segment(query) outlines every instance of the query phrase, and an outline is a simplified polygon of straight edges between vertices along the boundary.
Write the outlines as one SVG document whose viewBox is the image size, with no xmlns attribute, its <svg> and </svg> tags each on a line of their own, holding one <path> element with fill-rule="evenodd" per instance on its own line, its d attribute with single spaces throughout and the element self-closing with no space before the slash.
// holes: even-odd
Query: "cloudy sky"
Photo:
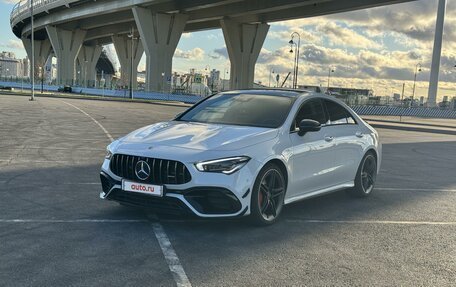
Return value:
<svg viewBox="0 0 456 287">
<path fill-rule="evenodd" d="M 272 68 L 283 77 L 293 69 L 293 55 L 289 53 L 290 47 L 288 43 L 291 32 L 296 31 L 301 34 L 301 53 L 299 83 L 326 86 L 329 67 L 333 67 L 335 71 L 332 76 L 331 85 L 362 88 L 373 88 L 378 95 L 398 93 L 402 90 L 402 83 L 406 84 L 405 95 L 410 96 L 413 84 L 413 75 L 416 64 L 421 63 L 424 71 L 418 75 L 417 96 L 427 96 L 427 90 L 429 77 L 437 4 L 437 0 L 423 0 L 414 2 L 333 15 L 282 22 L 271 23 L 271 27 L 256 66 L 255 81 L 268 85 L 269 72 Z M 173 70 L 186 73 L 191 67 L 204 72 L 206 66 L 223 71 L 230 67 L 221 30 L 211 30 L 202 32 L 184 34 L 178 46 L 173 62 Z M 456 15 L 456 0 L 448 0 L 441 68 L 439 96 L 456 96 Z M 11 32 L 9 26 L 9 13 L 13 6 L 14 0 L 0 0 L 0 45 L 2 50 L 11 50 L 21 57 L 26 56 L 21 43 Z M 138 69 L 145 69 L 145 56 Z"/>
</svg>

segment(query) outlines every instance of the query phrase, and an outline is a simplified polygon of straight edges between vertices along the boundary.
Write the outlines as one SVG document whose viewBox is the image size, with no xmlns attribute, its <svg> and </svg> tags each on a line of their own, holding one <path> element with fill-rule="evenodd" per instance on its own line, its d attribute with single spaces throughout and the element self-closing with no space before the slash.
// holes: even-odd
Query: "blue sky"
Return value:
<svg viewBox="0 0 456 287">
<path fill-rule="evenodd" d="M 414 67 L 418 63 L 423 64 L 423 72 L 418 75 L 418 96 L 427 96 L 427 87 L 428 83 L 437 5 L 437 0 L 422 0 L 414 2 L 320 17 L 272 23 L 264 45 L 256 66 L 255 81 L 268 84 L 269 70 L 273 69 L 283 76 L 292 69 L 293 57 L 289 52 L 288 42 L 293 31 L 298 31 L 301 35 L 300 83 L 323 85 L 327 80 L 328 67 L 332 67 L 336 70 L 332 77 L 332 86 L 354 86 L 360 88 L 374 88 L 377 94 L 384 95 L 394 92 L 399 93 L 402 88 L 402 83 L 406 83 L 406 96 L 411 93 Z M 204 72 L 206 66 L 224 71 L 229 66 L 222 31 L 219 29 L 182 35 L 173 62 L 173 70 L 186 73 L 191 67 Z M 442 59 L 439 96 L 447 95 L 456 96 L 456 69 L 453 68 L 456 63 L 456 0 L 448 0 L 447 14 Z M 0 50 L 14 51 L 20 58 L 26 56 L 21 43 L 11 32 L 9 24 L 9 14 L 13 6 L 12 0 L 0 0 Z M 145 55 L 138 69 L 145 69 Z"/>
</svg>

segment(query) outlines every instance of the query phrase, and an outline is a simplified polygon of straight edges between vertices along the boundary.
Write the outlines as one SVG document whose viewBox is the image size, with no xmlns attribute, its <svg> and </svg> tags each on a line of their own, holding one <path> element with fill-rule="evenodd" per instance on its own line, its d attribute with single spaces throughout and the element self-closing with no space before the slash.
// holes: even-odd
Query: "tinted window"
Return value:
<svg viewBox="0 0 456 287">
<path fill-rule="evenodd" d="M 322 125 L 327 124 L 327 120 L 323 105 L 320 99 L 314 99 L 306 102 L 302 105 L 296 116 L 295 120 L 294 125 L 291 130 L 296 130 L 297 126 L 298 127 L 300 122 L 305 119 L 309 119 L 317 121 L 321 123 Z"/>
<path fill-rule="evenodd" d="M 335 102 L 329 100 L 325 100 L 325 104 L 330 118 L 330 124 L 334 125 L 341 124 L 355 124 L 356 122 L 347 110 L 342 106 Z"/>
<path fill-rule="evenodd" d="M 294 101 L 293 97 L 252 94 L 218 94 L 207 99 L 185 113 L 177 120 L 184 121 L 220 124 L 251 126 L 272 128 L 276 128 L 282 125 L 287 117 Z"/>
</svg>

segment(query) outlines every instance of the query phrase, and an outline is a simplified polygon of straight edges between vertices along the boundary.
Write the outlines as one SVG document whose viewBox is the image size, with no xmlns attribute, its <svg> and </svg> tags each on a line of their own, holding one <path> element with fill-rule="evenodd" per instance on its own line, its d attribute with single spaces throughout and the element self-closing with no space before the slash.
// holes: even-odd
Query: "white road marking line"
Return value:
<svg viewBox="0 0 456 287">
<path fill-rule="evenodd" d="M 434 189 L 416 188 L 396 188 L 380 187 L 376 187 L 373 189 L 378 190 L 385 190 L 408 191 L 422 191 L 439 192 L 456 192 L 456 189 Z"/>
<path fill-rule="evenodd" d="M 62 102 L 78 110 L 82 113 L 86 115 L 88 117 L 100 127 L 106 135 L 111 141 L 111 142 L 115 140 L 114 139 L 101 123 L 100 123 L 90 115 L 83 110 L 76 106 L 72 104 L 62 100 L 59 100 Z"/>
<path fill-rule="evenodd" d="M 403 221 L 381 220 L 329 220 L 307 219 L 285 219 L 286 222 L 299 223 L 323 223 L 346 224 L 371 224 L 394 225 L 441 225 L 439 226 L 448 225 L 456 225 L 456 221 L 443 222 L 439 221 Z"/>
<path fill-rule="evenodd" d="M 157 223 L 152 223 L 153 229 L 160 246 L 163 254 L 171 272 L 176 283 L 178 287 L 190 287 L 191 284 L 182 266 L 178 257 L 173 248 L 171 243 L 168 238 L 161 224 Z"/>
<path fill-rule="evenodd" d="M 404 188 L 384 187 L 376 187 L 375 190 L 379 190 L 398 191 L 420 191 L 439 192 L 456 192 L 456 189 L 432 189 L 412 188 Z M 62 183 L 60 184 L 71 185 L 98 185 L 101 183 L 97 182 L 76 182 L 74 183 Z"/>
<path fill-rule="evenodd" d="M 96 149 L 92 148 L 88 148 L 74 147 L 75 148 L 69 147 L 70 148 L 62 147 L 48 147 L 30 146 L 25 146 L 24 148 L 10 147 L 4 147 L 4 148 L 4 149 L 13 150 L 26 150 L 31 149 L 50 150 L 63 150 L 82 151 L 104 151 L 104 148 L 100 148 Z M 0 148 L 1 150 L 3 147 L 1 147 Z"/>
<path fill-rule="evenodd" d="M 170 242 L 161 224 L 157 222 L 152 223 L 153 230 L 161 248 L 163 254 L 170 270 L 176 283 L 178 287 L 191 287 L 191 284 L 181 264 L 179 259 Z M 104 126 L 91 116 L 87 113 L 81 109 L 73 105 L 62 100 L 59 100 L 64 103 L 73 107 L 81 112 L 87 116 L 95 122 L 104 132 L 108 138 L 112 141 L 114 141 L 113 137 L 110 134 L 104 127 Z"/>
<path fill-rule="evenodd" d="M 69 220 L 59 219 L 0 219 L 0 223 L 139 223 L 145 223 L 149 222 L 148 220 L 138 219 L 137 220 L 133 219 L 67 219 Z"/>
<path fill-rule="evenodd" d="M 60 163 L 64 164 L 71 163 L 82 163 L 86 161 L 79 161 L 81 160 L 76 161 L 72 161 L 70 160 L 66 161 L 56 160 L 19 160 L 11 159 L 13 160 L 0 159 L 0 162 L 12 162 L 16 164 L 21 163 Z M 90 158 L 86 159 L 89 160 L 89 159 Z"/>
</svg>

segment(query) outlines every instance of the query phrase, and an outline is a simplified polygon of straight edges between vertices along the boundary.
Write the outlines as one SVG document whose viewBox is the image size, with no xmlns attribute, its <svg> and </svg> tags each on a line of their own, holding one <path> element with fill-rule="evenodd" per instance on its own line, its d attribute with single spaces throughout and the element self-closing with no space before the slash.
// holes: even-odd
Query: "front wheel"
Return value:
<svg viewBox="0 0 456 287">
<path fill-rule="evenodd" d="M 260 172 L 255 182 L 251 198 L 251 211 L 250 220 L 256 225 L 263 226 L 273 224 L 280 215 L 283 208 L 286 189 L 286 182 L 283 173 L 277 165 L 270 163 L 265 166 Z"/>
<path fill-rule="evenodd" d="M 377 162 L 376 158 L 372 152 L 368 152 L 363 158 L 358 169 L 357 174 L 355 180 L 355 186 L 347 191 L 349 194 L 358 197 L 366 197 L 370 195 L 374 187 L 376 181 L 377 171 Z"/>
</svg>

